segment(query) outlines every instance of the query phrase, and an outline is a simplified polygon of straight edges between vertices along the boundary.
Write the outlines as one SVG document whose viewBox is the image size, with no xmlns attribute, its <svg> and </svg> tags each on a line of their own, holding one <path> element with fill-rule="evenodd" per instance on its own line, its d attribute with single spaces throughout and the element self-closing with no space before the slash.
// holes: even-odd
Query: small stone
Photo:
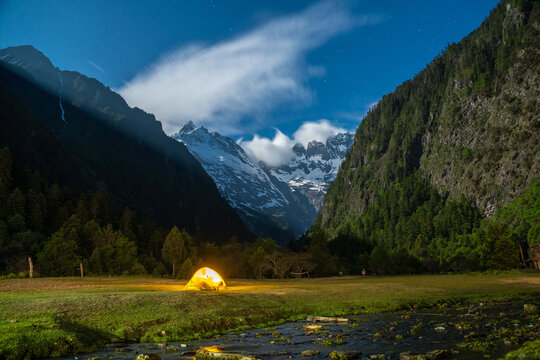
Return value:
<svg viewBox="0 0 540 360">
<path fill-rule="evenodd" d="M 161 359 L 158 355 L 154 354 L 141 354 L 136 357 L 136 360 L 161 360 Z"/>
<path fill-rule="evenodd" d="M 439 327 L 435 327 L 435 331 L 442 332 L 446 331 L 446 328 L 442 326 L 437 326 Z"/>
<path fill-rule="evenodd" d="M 314 322 L 329 322 L 342 323 L 346 323 L 350 320 L 346 318 L 332 317 L 312 316 L 307 317 L 307 321 Z"/>
<path fill-rule="evenodd" d="M 361 356 L 362 352 L 360 351 L 346 351 L 348 352 L 340 351 L 333 351 L 333 352 L 329 354 L 329 358 L 333 360 L 341 360 L 356 359 Z"/>
<path fill-rule="evenodd" d="M 302 351 L 301 354 L 302 357 L 312 357 L 320 354 L 320 351 L 312 350 L 304 350 L 306 351 Z"/>
<path fill-rule="evenodd" d="M 323 328 L 323 326 L 321 325 L 311 324 L 307 324 L 309 325 L 304 325 L 303 327 L 306 332 L 311 333 L 315 331 L 322 330 Z"/>
<path fill-rule="evenodd" d="M 402 360 L 414 360 L 418 357 L 415 355 L 411 355 L 413 354 L 409 351 L 407 352 L 403 352 L 399 354 L 399 359 Z"/>
</svg>

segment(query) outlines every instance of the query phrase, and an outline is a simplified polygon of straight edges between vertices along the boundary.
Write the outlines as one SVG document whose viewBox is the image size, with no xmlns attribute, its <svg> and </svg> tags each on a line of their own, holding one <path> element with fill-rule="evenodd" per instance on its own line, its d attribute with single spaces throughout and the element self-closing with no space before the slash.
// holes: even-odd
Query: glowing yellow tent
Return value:
<svg viewBox="0 0 540 360">
<path fill-rule="evenodd" d="M 195 272 L 195 273 L 191 279 L 184 288 L 184 290 L 222 290 L 226 288 L 225 282 L 221 276 L 215 271 L 207 267 L 203 267 Z"/>
</svg>

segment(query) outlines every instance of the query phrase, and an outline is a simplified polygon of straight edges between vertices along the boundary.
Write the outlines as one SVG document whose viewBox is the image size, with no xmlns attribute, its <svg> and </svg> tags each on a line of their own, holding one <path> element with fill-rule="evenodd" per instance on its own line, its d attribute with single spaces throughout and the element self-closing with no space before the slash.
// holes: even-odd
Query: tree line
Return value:
<svg viewBox="0 0 540 360">
<path fill-rule="evenodd" d="M 149 275 L 188 278 L 201 266 L 211 266 L 226 277 L 306 276 L 314 266 L 309 255 L 277 247 L 273 239 L 258 239 L 252 243 L 242 243 L 234 236 L 225 245 L 217 245 L 210 240 L 193 239 L 186 230 L 175 227 L 165 229 L 153 221 L 139 216 L 128 208 L 118 212 L 104 192 L 79 192 L 56 183 L 50 184 L 38 172 L 26 167 L 20 168 L 13 164 L 9 148 L 2 148 L 0 153 L 0 274 L 11 277 L 28 275 L 28 257 L 32 258 L 35 265 L 35 276 L 79 276 L 81 263 L 85 274 L 96 275 Z"/>
<path fill-rule="evenodd" d="M 489 218 L 483 218 L 476 208 L 464 199 L 456 200 L 440 195 L 417 172 L 381 192 L 372 205 L 365 208 L 358 221 L 341 228 L 337 237 L 330 241 L 323 230 L 315 228 L 287 247 L 278 247 L 272 238 L 258 239 L 250 243 L 240 242 L 234 235 L 227 244 L 219 245 L 209 240 L 194 239 L 186 230 L 175 227 L 166 229 L 126 208 L 119 212 L 103 192 L 78 192 L 55 183 L 49 184 L 38 172 L 26 167 L 19 169 L 12 162 L 9 149 L 0 149 L 0 276 L 27 276 L 28 256 L 34 260 L 36 276 L 79 276 L 81 263 L 86 275 L 146 275 L 188 278 L 200 267 L 210 266 L 224 276 L 245 278 L 323 276 L 360 273 L 389 274 L 453 271 L 469 271 L 523 267 L 523 257 L 527 257 L 527 247 L 540 243 L 540 181 L 534 182 L 524 194 Z"/>
<path fill-rule="evenodd" d="M 357 219 L 352 219 L 339 229 L 338 236 L 330 240 L 323 229 L 315 228 L 298 241 L 307 249 L 319 248 L 315 273 L 329 274 L 339 272 L 360 274 L 364 269 L 372 273 L 385 275 L 406 273 L 479 271 L 492 269 L 503 270 L 527 267 L 524 261 L 529 258 L 528 249 L 532 246 L 540 244 L 540 180 L 535 180 L 522 195 L 496 212 L 494 216 L 483 218 L 475 206 L 465 199 L 456 199 L 441 195 L 416 172 L 380 192 L 373 203 L 365 208 Z"/>
</svg>

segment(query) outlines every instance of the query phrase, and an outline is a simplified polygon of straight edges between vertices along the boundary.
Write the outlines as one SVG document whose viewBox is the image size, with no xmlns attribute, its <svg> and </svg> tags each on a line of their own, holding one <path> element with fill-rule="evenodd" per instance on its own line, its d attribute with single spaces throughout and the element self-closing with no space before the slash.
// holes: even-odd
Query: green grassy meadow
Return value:
<svg viewBox="0 0 540 360">
<path fill-rule="evenodd" d="M 209 337 L 235 330 L 268 326 L 287 321 L 302 319 L 309 315 L 345 315 L 366 312 L 379 312 L 458 303 L 526 297 L 537 301 L 540 291 L 540 273 L 511 272 L 498 274 L 425 275 L 385 277 L 350 277 L 282 280 L 229 280 L 227 290 L 216 292 L 181 291 L 186 281 L 168 279 L 127 277 L 89 278 L 49 278 L 0 280 L 0 358 L 11 359 L 58 356 L 93 351 L 111 342 L 169 342 Z"/>
</svg>

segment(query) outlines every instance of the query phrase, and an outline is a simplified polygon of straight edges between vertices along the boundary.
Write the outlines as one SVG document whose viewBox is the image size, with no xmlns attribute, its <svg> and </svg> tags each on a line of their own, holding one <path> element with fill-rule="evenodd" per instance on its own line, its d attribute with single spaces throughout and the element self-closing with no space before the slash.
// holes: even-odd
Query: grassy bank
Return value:
<svg viewBox="0 0 540 360">
<path fill-rule="evenodd" d="M 540 294 L 540 273 L 508 273 L 504 274 L 432 275 L 388 277 L 353 277 L 289 280 L 229 281 L 227 290 L 218 293 L 196 292 L 181 292 L 185 282 L 152 278 L 88 278 L 83 280 L 72 278 L 1 280 L 0 285 L 0 358 L 12 358 L 56 356 L 91 351 L 111 341 L 167 342 L 206 337 L 230 331 L 271 325 L 288 320 L 300 319 L 310 314 L 323 315 L 338 315 L 365 312 L 377 312 L 428 306 L 443 302 L 452 303 L 530 296 L 532 300 Z"/>
</svg>

